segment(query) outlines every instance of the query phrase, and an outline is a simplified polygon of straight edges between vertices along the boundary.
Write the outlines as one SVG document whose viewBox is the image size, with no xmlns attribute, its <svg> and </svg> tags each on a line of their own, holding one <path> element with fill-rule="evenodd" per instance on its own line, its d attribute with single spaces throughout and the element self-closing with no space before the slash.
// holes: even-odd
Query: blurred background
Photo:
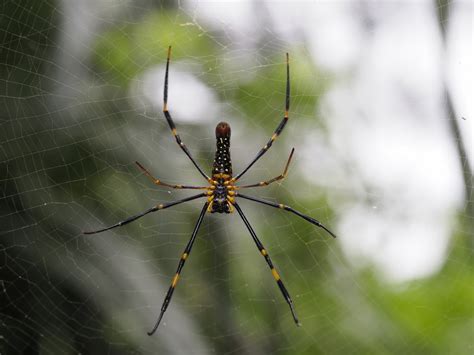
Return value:
<svg viewBox="0 0 474 355">
<path fill-rule="evenodd" d="M 468 354 L 473 352 L 474 314 L 472 166 L 473 162 L 473 4 L 469 1 L 312 2 L 254 1 L 225 2 L 130 0 L 4 0 L 0 6 L 0 187 L 0 354 L 127 354 L 131 353 L 194 354 Z M 167 289 L 198 216 L 202 201 L 193 201 L 140 219 L 132 224 L 97 235 L 82 235 L 82 231 L 101 228 L 156 205 L 188 196 L 193 192 L 156 187 L 133 164 L 138 160 L 159 178 L 172 183 L 201 184 L 205 183 L 174 141 L 161 111 L 165 59 L 168 45 L 174 46 L 170 74 L 169 107 L 182 138 L 206 172 L 210 172 L 215 147 L 214 126 L 223 119 L 231 124 L 233 172 L 238 173 L 270 137 L 284 113 L 285 53 L 290 52 L 292 96 L 289 124 L 274 146 L 241 181 L 251 183 L 279 175 L 293 146 L 296 152 L 287 179 L 268 188 L 256 188 L 248 194 L 289 205 L 320 220 L 338 235 L 336 239 L 291 214 L 243 200 L 240 204 L 273 259 L 294 300 L 303 328 L 295 327 L 289 309 L 239 215 L 207 215 L 162 324 L 153 338 L 146 335 L 154 324 Z"/>
</svg>

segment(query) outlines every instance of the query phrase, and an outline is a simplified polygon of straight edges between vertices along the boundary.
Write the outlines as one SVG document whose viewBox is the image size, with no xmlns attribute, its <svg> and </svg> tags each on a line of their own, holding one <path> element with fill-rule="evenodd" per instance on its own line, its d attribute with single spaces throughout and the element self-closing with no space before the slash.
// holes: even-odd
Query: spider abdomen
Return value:
<svg viewBox="0 0 474 355">
<path fill-rule="evenodd" d="M 211 196 L 209 198 L 210 205 L 208 211 L 212 213 L 230 213 L 234 210 L 232 206 L 234 193 L 233 189 L 232 172 L 232 165 L 230 155 L 230 142 L 231 130 L 229 124 L 225 122 L 219 122 L 216 127 L 216 150 L 212 173 L 212 178 L 213 188 Z"/>
<path fill-rule="evenodd" d="M 225 122 L 220 122 L 216 127 L 216 150 L 212 173 L 214 178 L 215 175 L 222 174 L 232 176 L 232 166 L 230 154 L 230 140 L 231 132 L 229 124 Z"/>
</svg>

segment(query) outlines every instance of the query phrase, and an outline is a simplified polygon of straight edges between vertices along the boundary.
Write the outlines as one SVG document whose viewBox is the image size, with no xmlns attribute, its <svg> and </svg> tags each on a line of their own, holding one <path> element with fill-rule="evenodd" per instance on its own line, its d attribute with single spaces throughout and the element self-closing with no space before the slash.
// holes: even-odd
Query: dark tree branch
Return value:
<svg viewBox="0 0 474 355">
<path fill-rule="evenodd" d="M 443 95 L 447 112 L 449 117 L 448 121 L 450 130 L 453 136 L 458 153 L 458 155 L 462 169 L 462 173 L 464 181 L 466 204 L 466 216 L 474 216 L 474 210 L 472 188 L 472 180 L 473 178 L 472 171 L 466 151 L 465 146 L 458 123 L 461 117 L 456 115 L 452 99 L 452 95 L 446 82 L 443 83 Z M 446 50 L 447 38 L 446 34 L 449 21 L 450 5 L 449 0 L 436 0 L 434 2 L 437 12 L 438 23 L 444 44 Z M 474 247 L 474 238 L 471 238 L 471 247 Z"/>
</svg>

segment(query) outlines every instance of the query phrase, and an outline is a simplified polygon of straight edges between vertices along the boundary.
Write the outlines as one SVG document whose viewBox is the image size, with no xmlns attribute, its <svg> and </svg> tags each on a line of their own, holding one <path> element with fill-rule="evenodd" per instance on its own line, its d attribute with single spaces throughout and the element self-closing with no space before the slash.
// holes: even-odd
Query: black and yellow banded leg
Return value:
<svg viewBox="0 0 474 355">
<path fill-rule="evenodd" d="M 257 247 L 262 255 L 265 259 L 267 263 L 271 270 L 273 276 L 282 294 L 289 306 L 296 325 L 301 326 L 296 313 L 293 302 L 286 288 L 283 283 L 279 274 L 275 268 L 268 253 L 254 231 L 246 217 L 238 204 L 234 202 L 234 207 L 238 212 L 244 222 L 250 233 Z"/>
<path fill-rule="evenodd" d="M 208 202 L 206 202 L 202 209 L 193 231 L 190 239 L 182 255 L 178 265 L 177 270 L 166 295 L 164 301 L 162 305 L 160 314 L 152 330 L 146 334 L 150 336 L 154 334 L 158 327 L 167 309 L 172 297 L 174 291 L 177 284 L 183 267 L 186 261 L 190 254 L 198 232 L 202 222 L 208 206 Z"/>
<path fill-rule="evenodd" d="M 192 196 L 179 200 L 164 204 L 160 204 L 156 205 L 149 209 L 143 212 L 133 216 L 129 217 L 126 219 L 108 227 L 94 231 L 83 232 L 83 234 L 94 234 L 103 232 L 114 228 L 123 226 L 136 220 L 152 212 L 158 211 L 186 202 L 203 197 L 205 197 L 208 195 L 205 193 L 201 193 L 196 195 Z"/>
<path fill-rule="evenodd" d="M 284 116 L 280 123 L 274 132 L 270 139 L 263 148 L 259 151 L 255 157 L 248 165 L 245 169 L 233 178 L 233 181 L 237 181 L 261 158 L 272 145 L 275 140 L 276 140 L 283 130 L 289 118 L 290 98 L 290 81 L 289 60 L 289 56 L 286 52 L 286 68 L 287 74 L 286 87 L 285 110 Z"/>
<path fill-rule="evenodd" d="M 292 148 L 290 155 L 284 169 L 283 173 L 278 176 L 271 179 L 270 180 L 262 181 L 258 183 L 246 185 L 238 186 L 235 187 L 238 189 L 247 188 L 258 187 L 267 186 L 274 182 L 281 180 L 282 180 L 287 176 L 289 165 L 291 161 L 294 152 L 294 148 Z"/>
<path fill-rule="evenodd" d="M 276 208 L 282 209 L 290 212 L 323 229 L 327 232 L 334 238 L 337 236 L 332 232 L 319 221 L 296 210 L 289 206 L 283 204 L 275 203 L 250 196 L 244 195 L 240 193 L 236 193 L 235 196 L 270 206 Z"/>
<path fill-rule="evenodd" d="M 142 165 L 137 161 L 135 163 L 144 174 L 146 176 L 151 180 L 153 184 L 158 185 L 164 186 L 175 189 L 208 189 L 208 186 L 194 186 L 178 184 L 173 185 L 156 178 Z"/>
<path fill-rule="evenodd" d="M 171 52 L 171 46 L 169 46 L 168 51 L 166 67 L 164 89 L 163 112 L 174 137 L 175 137 L 177 143 L 180 147 L 185 153 L 200 173 L 208 182 L 210 178 L 204 172 L 194 159 L 188 149 L 182 141 L 178 133 L 175 125 L 171 115 L 168 110 L 168 85 L 169 67 Z"/>
</svg>

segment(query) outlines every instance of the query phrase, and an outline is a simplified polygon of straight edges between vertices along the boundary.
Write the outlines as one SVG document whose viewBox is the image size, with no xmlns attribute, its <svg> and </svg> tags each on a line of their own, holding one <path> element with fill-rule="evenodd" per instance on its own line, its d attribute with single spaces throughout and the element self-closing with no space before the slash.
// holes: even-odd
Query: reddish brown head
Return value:
<svg viewBox="0 0 474 355">
<path fill-rule="evenodd" d="M 217 124 L 216 129 L 216 138 L 230 138 L 231 132 L 230 126 L 228 123 L 224 122 L 221 122 Z"/>
</svg>

